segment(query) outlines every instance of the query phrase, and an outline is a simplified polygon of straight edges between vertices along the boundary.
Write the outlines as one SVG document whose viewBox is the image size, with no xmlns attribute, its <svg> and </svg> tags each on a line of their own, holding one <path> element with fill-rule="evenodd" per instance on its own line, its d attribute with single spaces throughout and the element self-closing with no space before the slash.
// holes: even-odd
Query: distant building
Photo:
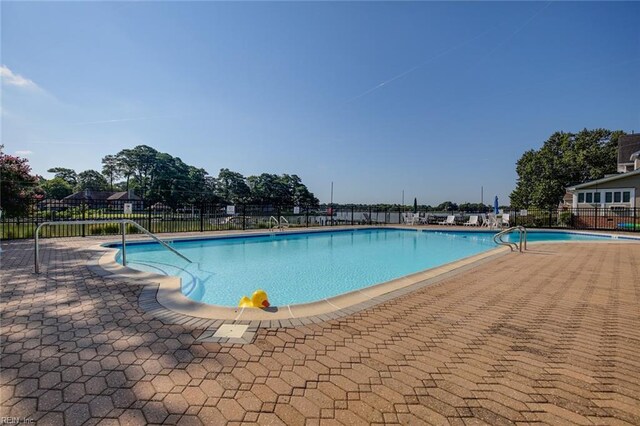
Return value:
<svg viewBox="0 0 640 426">
<path fill-rule="evenodd" d="M 70 206 L 75 202 L 83 201 L 89 203 L 99 204 L 109 208 L 122 208 L 125 203 L 131 203 L 133 210 L 140 210 L 144 209 L 144 203 L 141 197 L 135 194 L 132 190 L 120 192 L 104 191 L 96 191 L 86 189 L 88 190 L 79 191 L 64 198 L 63 201 L 67 201 Z"/>
<path fill-rule="evenodd" d="M 581 184 L 568 188 L 573 194 L 572 207 L 577 208 L 599 207 L 612 210 L 634 208 L 640 204 L 640 168 L 629 172 L 614 175 Z"/>
<path fill-rule="evenodd" d="M 81 191 L 76 192 L 64 198 L 63 200 L 72 201 L 80 200 L 87 201 L 106 201 L 115 192 L 105 191 L 97 191 L 85 189 Z"/>
<path fill-rule="evenodd" d="M 618 141 L 618 165 L 617 169 L 619 173 L 624 173 L 636 170 L 640 167 L 640 134 L 636 133 L 633 134 L 621 136 Z"/>
<path fill-rule="evenodd" d="M 600 179 L 568 187 L 564 202 L 568 201 L 568 194 L 571 194 L 571 207 L 576 208 L 591 208 L 596 207 L 606 209 L 610 211 L 623 211 L 640 206 L 640 134 L 633 134 L 621 136 L 618 141 L 618 174 L 608 175 Z"/>
<path fill-rule="evenodd" d="M 64 200 L 84 200 L 107 201 L 105 200 L 114 201 L 140 201 L 143 199 L 136 195 L 132 190 L 120 192 L 104 191 L 97 191 L 86 189 L 72 194 L 64 198 Z"/>
</svg>

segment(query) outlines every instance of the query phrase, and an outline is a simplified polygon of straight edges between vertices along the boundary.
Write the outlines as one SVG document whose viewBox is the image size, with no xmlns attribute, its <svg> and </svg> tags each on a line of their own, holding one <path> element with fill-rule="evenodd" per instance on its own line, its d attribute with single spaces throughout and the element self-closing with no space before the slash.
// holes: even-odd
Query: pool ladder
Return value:
<svg viewBox="0 0 640 426">
<path fill-rule="evenodd" d="M 288 221 L 284 216 L 280 216 L 280 217 L 279 221 L 275 216 L 270 216 L 269 221 L 269 229 L 272 230 L 276 228 L 282 231 L 285 228 L 289 228 L 290 225 Z"/>
<path fill-rule="evenodd" d="M 34 263 L 35 261 L 35 274 L 39 273 L 39 259 L 40 255 L 39 246 L 39 232 L 44 226 L 65 225 L 90 225 L 97 224 L 116 223 L 120 224 L 122 240 L 122 263 L 125 267 L 127 263 L 126 258 L 126 224 L 129 224 L 150 237 L 168 250 L 174 253 L 189 263 L 192 263 L 192 261 L 172 247 L 133 220 L 127 219 L 115 219 L 111 220 L 89 220 L 67 221 L 54 221 L 44 222 L 38 225 L 34 234 L 35 248 Z"/>
<path fill-rule="evenodd" d="M 523 226 L 514 226 L 500 232 L 494 235 L 493 240 L 497 245 L 504 245 L 509 247 L 512 251 L 516 250 L 520 252 L 527 249 L 527 229 Z M 516 230 L 519 232 L 519 244 L 502 240 L 502 237 Z"/>
</svg>

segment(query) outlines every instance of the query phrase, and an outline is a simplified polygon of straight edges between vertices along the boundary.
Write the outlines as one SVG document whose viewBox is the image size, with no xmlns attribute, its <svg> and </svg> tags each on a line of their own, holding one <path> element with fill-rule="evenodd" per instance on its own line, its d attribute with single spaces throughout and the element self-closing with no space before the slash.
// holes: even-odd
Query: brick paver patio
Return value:
<svg viewBox="0 0 640 426">
<path fill-rule="evenodd" d="M 48 240 L 43 255 L 46 274 L 33 275 L 31 242 L 3 243 L 1 317 L 1 415 L 34 419 L 37 424 L 212 424 L 256 422 L 262 424 L 371 424 L 476 423 L 505 424 L 539 422 L 554 424 L 640 424 L 640 244 L 552 244 L 531 246 L 529 253 L 504 256 L 443 282 L 367 310 L 333 321 L 296 328 L 259 330 L 253 344 L 228 345 L 195 341 L 203 330 L 162 322 L 138 307 L 140 287 L 120 279 L 97 277 L 85 266 L 91 254 L 86 248 L 97 240 Z"/>
</svg>

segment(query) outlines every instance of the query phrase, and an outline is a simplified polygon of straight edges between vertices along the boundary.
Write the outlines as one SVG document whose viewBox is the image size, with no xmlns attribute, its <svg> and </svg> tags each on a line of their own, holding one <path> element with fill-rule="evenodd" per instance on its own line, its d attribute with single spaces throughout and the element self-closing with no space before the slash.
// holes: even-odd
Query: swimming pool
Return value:
<svg viewBox="0 0 640 426">
<path fill-rule="evenodd" d="M 189 263 L 155 243 L 128 243 L 127 248 L 127 266 L 138 270 L 182 278 L 182 293 L 193 300 L 213 305 L 236 306 L 243 295 L 251 295 L 258 287 L 267 291 L 271 304 L 279 306 L 311 302 L 328 298 L 438 266 L 490 250 L 496 247 L 492 240 L 494 232 L 424 231 L 383 228 L 314 232 L 282 233 L 175 241 L 171 245 L 194 262 Z M 586 241 L 610 238 L 606 236 L 559 232 L 534 232 L 529 232 L 529 241 Z M 115 260 L 122 262 L 119 254 Z"/>
</svg>

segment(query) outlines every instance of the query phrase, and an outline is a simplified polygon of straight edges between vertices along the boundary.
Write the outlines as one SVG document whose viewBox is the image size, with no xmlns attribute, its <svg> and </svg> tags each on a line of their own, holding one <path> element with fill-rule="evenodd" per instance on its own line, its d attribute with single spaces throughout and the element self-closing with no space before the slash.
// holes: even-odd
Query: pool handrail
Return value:
<svg viewBox="0 0 640 426">
<path fill-rule="evenodd" d="M 39 232 L 44 226 L 61 225 L 86 225 L 112 223 L 119 223 L 121 228 L 122 242 L 122 262 L 123 266 L 126 266 L 126 229 L 125 224 L 130 224 L 147 235 L 167 249 L 180 257 L 190 263 L 192 263 L 192 261 L 182 254 L 173 248 L 136 222 L 130 219 L 109 219 L 107 220 L 91 220 L 53 221 L 43 222 L 37 226 L 34 236 L 35 250 L 34 260 L 35 266 L 35 273 L 39 274 Z"/>
<path fill-rule="evenodd" d="M 520 252 L 527 249 L 527 232 L 526 227 L 519 225 L 508 228 L 494 235 L 493 240 L 497 245 L 505 245 L 509 247 L 514 252 L 514 247 Z M 503 241 L 502 237 L 516 230 L 519 232 L 519 244 Z"/>
<path fill-rule="evenodd" d="M 282 231 L 283 228 L 289 228 L 290 226 L 289 222 L 284 216 L 280 216 L 279 224 Z"/>
</svg>

